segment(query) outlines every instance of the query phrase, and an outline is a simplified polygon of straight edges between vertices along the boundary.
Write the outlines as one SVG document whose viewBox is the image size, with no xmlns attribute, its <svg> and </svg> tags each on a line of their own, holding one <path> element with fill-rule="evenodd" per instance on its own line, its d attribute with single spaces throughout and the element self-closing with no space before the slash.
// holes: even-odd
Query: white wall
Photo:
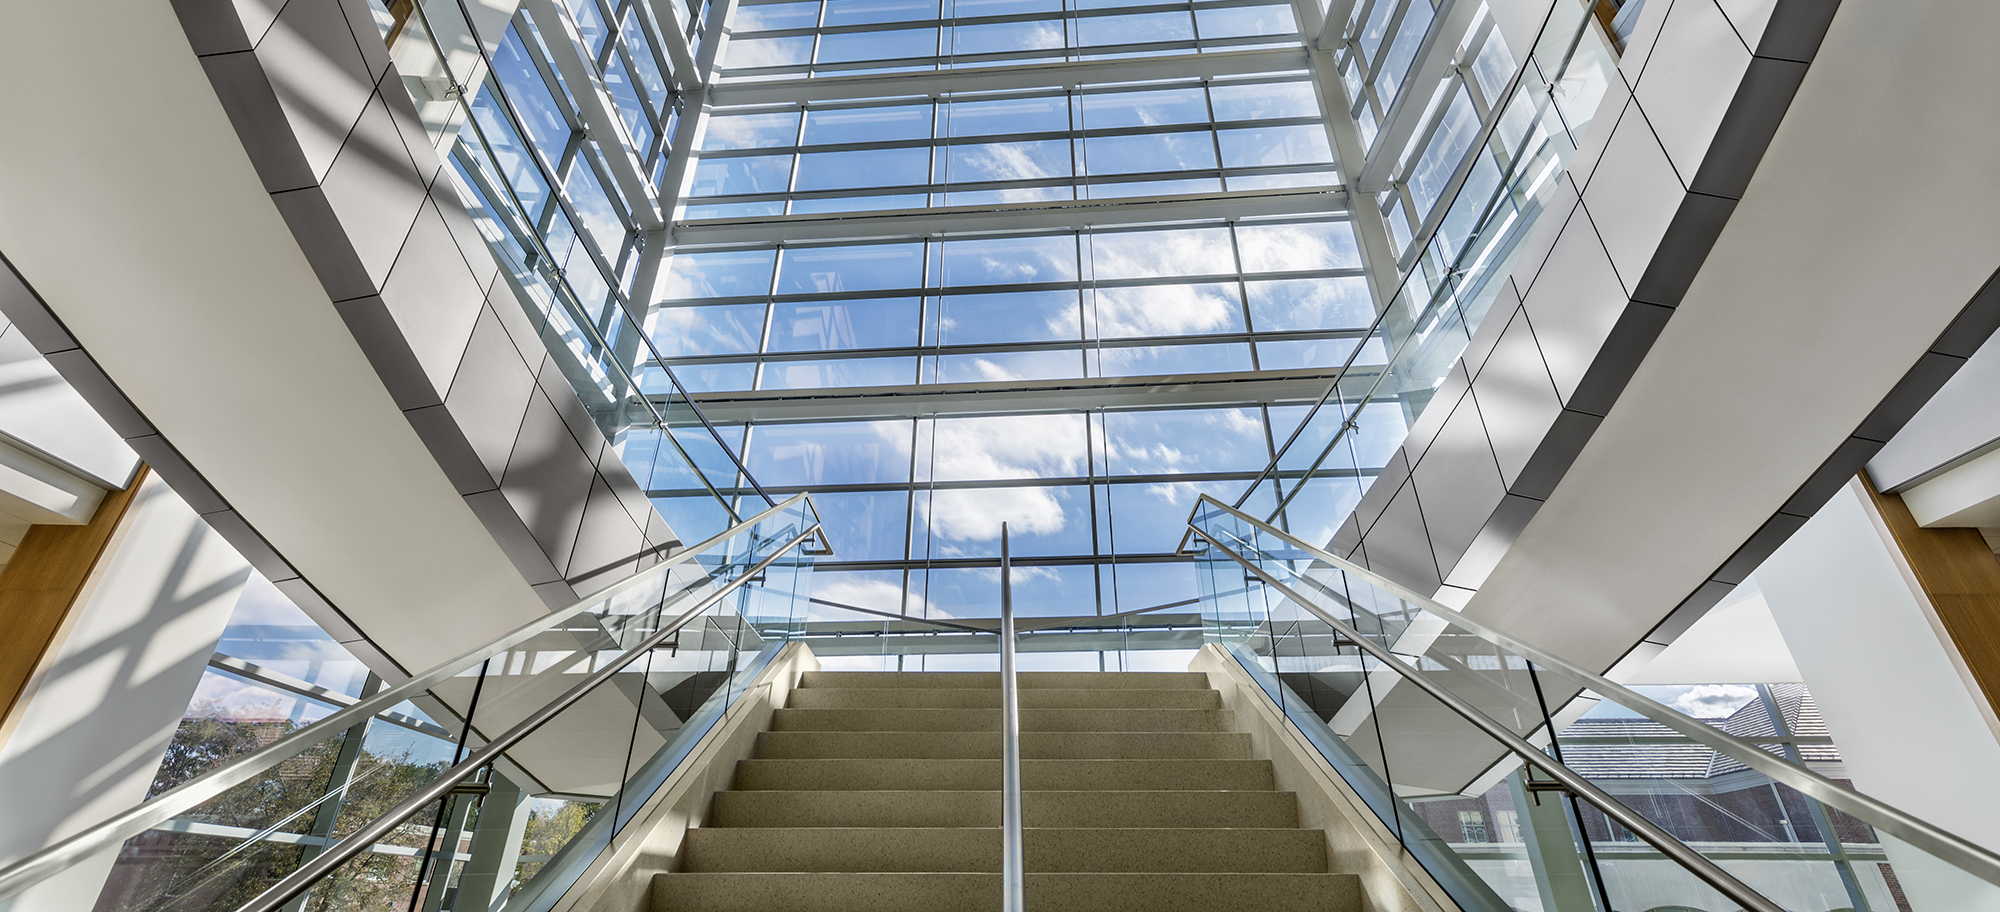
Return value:
<svg viewBox="0 0 2000 912">
<path fill-rule="evenodd" d="M 249 564 L 157 477 L 147 478 L 88 582 L 55 647 L 28 693 L 0 753 L 0 863 L 13 861 L 143 800 L 161 759 L 251 571 Z M 0 903 L 0 912 L 90 909 L 115 856 L 115 850 Z"/>
<path fill-rule="evenodd" d="M 1922 594 L 1900 567 L 1862 492 L 1851 486 L 1840 493 L 1755 572 L 1755 577 L 1858 789 L 1989 848 L 2000 848 L 1993 826 L 1993 811 L 2000 806 L 2000 743 L 1929 618 Z M 1915 855 L 1892 850 L 1892 860 L 1918 911 L 2000 908 L 2000 889 L 1980 900 L 1939 895 L 1951 879 L 1925 875 Z"/>
</svg>

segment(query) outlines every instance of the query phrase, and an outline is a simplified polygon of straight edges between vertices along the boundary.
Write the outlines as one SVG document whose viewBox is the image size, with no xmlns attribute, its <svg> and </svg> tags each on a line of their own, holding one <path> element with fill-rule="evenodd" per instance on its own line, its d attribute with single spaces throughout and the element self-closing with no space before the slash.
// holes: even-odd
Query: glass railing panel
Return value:
<svg viewBox="0 0 2000 912">
<path fill-rule="evenodd" d="M 311 887 L 296 909 L 404 908 L 443 909 L 444 895 L 471 872 L 474 888 L 492 891 L 535 874 L 518 866 L 544 864 L 604 806 L 609 827 L 623 822 L 676 764 L 675 750 L 689 747 L 799 626 L 794 614 L 809 595 L 811 555 L 803 538 L 818 522 L 803 495 L 662 569 L 620 585 L 498 652 L 370 717 L 327 719 L 305 729 L 305 749 L 124 843 L 97 908 L 107 912 L 234 910 L 433 783 L 449 768 L 622 656 L 689 616 L 693 618 L 446 795 L 393 828 Z M 237 754 L 294 733 L 294 723 L 209 720 L 177 733 L 175 775 L 156 784 L 158 793 Z M 524 817 L 484 841 L 514 842 L 473 868 L 483 795 L 509 796 Z M 533 851 L 520 846 L 532 831 Z"/>
<path fill-rule="evenodd" d="M 1423 817 L 1426 825 L 1409 830 L 1403 804 L 1382 819 L 1405 827 L 1404 841 L 1444 881 L 1462 861 L 1499 897 L 1512 895 L 1498 868 L 1469 856 L 1465 844 L 1497 844 L 1499 797 L 1493 790 L 1511 778 L 1533 798 L 1569 801 L 1569 829 L 1582 870 L 1609 908 L 1732 908 L 1734 901 L 1595 806 L 1537 786 L 1510 750 L 1416 684 L 1413 676 L 1443 690 L 1526 741 L 1641 817 L 1787 910 L 1956 910 L 1994 906 L 2000 887 L 1964 868 L 1879 832 L 1858 803 L 1855 817 L 1808 795 L 1814 763 L 1838 774 L 1838 754 L 1799 695 L 1775 684 L 1725 688 L 1739 701 L 1729 716 L 1699 720 L 1552 659 L 1533 660 L 1521 646 L 1435 603 L 1299 545 L 1268 527 L 1206 499 L 1189 520 L 1207 546 L 1197 545 L 1211 635 L 1255 672 L 1270 672 L 1273 700 L 1300 702 L 1309 712 L 1287 712 L 1305 730 L 1318 720 L 1328 731 L 1310 736 L 1334 765 L 1358 763 L 1390 790 Z M 1343 654 L 1340 632 L 1331 620 L 1396 656 L 1404 668 L 1371 673 Z M 1506 825 L 1542 831 L 1536 864 L 1555 865 L 1566 855 L 1550 818 L 1524 825 L 1519 796 L 1508 799 Z M 1762 755 L 1791 764 L 1797 788 L 1774 777 Z M 1460 810 L 1466 824 L 1486 826 L 1484 839 L 1462 838 L 1451 830 Z M 1243 632 L 1256 618 L 1261 583 L 1265 631 Z M 1515 850 L 1477 849 L 1489 862 Z M 1437 839 L 1428 854 L 1414 848 L 1414 842 Z M 1233 573 L 1263 578 L 1235 585 Z M 1455 804 L 1477 797 L 1487 809 Z"/>
</svg>

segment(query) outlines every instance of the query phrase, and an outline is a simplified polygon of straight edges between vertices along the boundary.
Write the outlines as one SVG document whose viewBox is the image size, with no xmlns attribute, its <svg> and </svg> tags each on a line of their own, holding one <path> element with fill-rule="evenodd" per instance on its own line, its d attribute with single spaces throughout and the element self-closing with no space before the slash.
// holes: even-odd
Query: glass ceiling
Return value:
<svg viewBox="0 0 2000 912">
<path fill-rule="evenodd" d="M 1024 614 L 1074 615 L 1133 610 L 1191 597 L 1193 567 L 1172 555 L 1195 497 L 1242 498 L 1298 431 L 1299 464 L 1260 483 L 1249 507 L 1269 514 L 1286 498 L 1291 527 L 1309 537 L 1328 538 L 1396 448 L 1435 384 L 1317 404 L 1338 376 L 1380 383 L 1414 351 L 1450 362 L 1484 310 L 1482 292 L 1465 284 L 1467 257 L 1494 268 L 1496 199 L 1517 234 L 1541 179 L 1509 204 L 1506 191 L 1547 170 L 1542 106 L 1509 107 L 1525 79 L 1483 4 L 1470 16 L 1453 0 L 1121 2 L 1117 0 L 797 0 L 749 3 L 663 0 L 532 0 L 514 18 L 466 110 L 451 169 L 524 297 L 537 300 L 547 339 L 626 463 L 685 541 L 707 536 L 727 521 L 714 499 L 764 503 L 732 453 L 770 496 L 813 490 L 838 553 L 818 563 L 818 597 L 884 611 L 967 616 L 996 611 L 998 528 L 1010 524 Z"/>
</svg>

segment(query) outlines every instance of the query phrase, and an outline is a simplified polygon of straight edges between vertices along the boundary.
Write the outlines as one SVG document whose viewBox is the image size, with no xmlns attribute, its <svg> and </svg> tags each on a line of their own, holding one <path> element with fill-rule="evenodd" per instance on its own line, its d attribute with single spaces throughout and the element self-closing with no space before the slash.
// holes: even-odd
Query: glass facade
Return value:
<svg viewBox="0 0 2000 912">
<path fill-rule="evenodd" d="M 449 170 L 550 347 L 623 459 L 683 540 L 700 540 L 772 498 L 808 489 L 820 498 L 837 555 L 821 563 L 825 600 L 913 616 L 989 615 L 997 530 L 1007 522 L 1046 614 L 1095 615 L 1179 601 L 1194 590 L 1175 530 L 1200 493 L 1291 515 L 1286 525 L 1324 541 L 1388 460 L 1473 329 L 1568 144 L 1545 87 L 1568 77 L 1582 14 L 1548 26 L 1562 52 L 1511 53 L 1486 9 L 1443 15 L 1426 0 L 1361 0 L 1322 30 L 1325 7 L 1218 0 L 1166 5 L 1094 0 L 814 0 L 717 6 L 569 0 L 526 4 L 503 32 L 475 91 L 466 91 Z M 394 14 L 377 10 L 393 46 Z M 728 36 L 701 23 L 727 16 Z M 439 28 L 426 5 L 417 25 Z"/>
</svg>

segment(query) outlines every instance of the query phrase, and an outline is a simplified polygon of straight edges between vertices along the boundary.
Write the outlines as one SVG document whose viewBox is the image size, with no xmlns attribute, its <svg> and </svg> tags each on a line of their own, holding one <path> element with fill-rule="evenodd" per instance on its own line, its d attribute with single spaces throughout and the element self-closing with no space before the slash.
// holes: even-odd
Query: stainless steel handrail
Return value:
<svg viewBox="0 0 2000 912">
<path fill-rule="evenodd" d="M 1875 827 L 1988 882 L 2000 886 L 2000 855 L 1862 792 L 1844 786 L 1816 772 L 1762 750 L 1754 742 L 1728 734 L 1550 652 L 1484 624 L 1389 579 L 1312 545 L 1204 494 L 1194 508 L 1198 512 L 1204 502 L 1253 525 L 1320 562 L 1365 581 L 1563 676 L 1588 690 L 1602 694 L 1789 787 Z"/>
<path fill-rule="evenodd" d="M 1011 592 L 1011 564 L 1007 523 L 1003 523 L 1001 531 L 1001 586 L 1000 674 L 1002 695 L 1002 825 L 1003 851 L 1002 912 L 1024 912 L 1023 804 L 1021 774 L 1021 739 L 1018 685 L 1015 663 L 1015 628 Z"/>
<path fill-rule="evenodd" d="M 646 584 L 722 544 L 810 495 L 802 492 L 693 547 L 671 555 L 662 562 L 605 587 L 559 611 L 535 619 L 494 640 L 448 660 L 397 685 L 360 700 L 237 759 L 202 774 L 57 843 L 0 868 L 0 898 L 10 896 L 89 857 L 166 822 L 310 748 L 492 657 L 577 617 L 592 606 Z"/>
<path fill-rule="evenodd" d="M 236 912 L 272 912 L 298 896 L 346 861 L 368 849 L 423 808 L 449 793 L 452 789 L 639 658 L 650 652 L 709 608 L 762 574 L 769 566 L 820 531 L 816 522 L 803 532 L 632 647 L 582 679 L 577 684 L 483 746 L 390 809 L 318 855 L 239 908 Z"/>
<path fill-rule="evenodd" d="M 1470 723 L 1498 741 L 1529 764 L 1544 771 L 1569 792 L 1585 800 L 1681 866 L 1746 909 L 1756 912 L 1781 912 L 1785 910 L 1643 816 L 1634 811 L 1455 694 L 1431 680 L 1401 658 L 1291 589 L 1277 578 L 1199 528 L 1196 534 L 1287 598 L 1297 604 Z"/>
</svg>

